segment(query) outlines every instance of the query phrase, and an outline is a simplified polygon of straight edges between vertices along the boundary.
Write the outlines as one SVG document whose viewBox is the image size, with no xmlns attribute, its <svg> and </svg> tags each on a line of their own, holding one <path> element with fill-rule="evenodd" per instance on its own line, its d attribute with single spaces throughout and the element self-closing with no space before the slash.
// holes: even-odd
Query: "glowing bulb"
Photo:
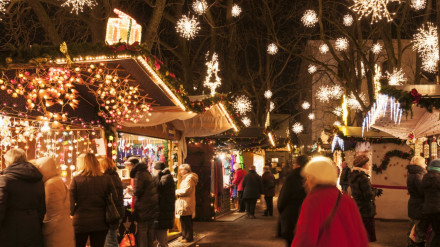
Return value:
<svg viewBox="0 0 440 247">
<path fill-rule="evenodd" d="M 317 71 L 317 67 L 314 65 L 310 64 L 308 67 L 308 72 L 311 74 L 315 73 Z"/>
<path fill-rule="evenodd" d="M 315 114 L 313 113 L 309 113 L 308 117 L 310 120 L 314 120 L 315 118 Z"/>
<path fill-rule="evenodd" d="M 200 29 L 199 22 L 193 17 L 190 18 L 184 15 L 183 15 L 181 19 L 179 19 L 177 23 L 176 30 L 181 36 L 182 37 L 188 40 L 194 38 L 198 33 Z"/>
<path fill-rule="evenodd" d="M 243 119 L 242 117 L 242 123 L 243 123 L 245 127 L 249 127 L 251 125 L 251 121 L 248 117 L 244 117 Z"/>
<path fill-rule="evenodd" d="M 266 90 L 264 94 L 264 96 L 266 99 L 270 99 L 272 96 L 272 91 L 270 90 Z"/>
<path fill-rule="evenodd" d="M 326 54 L 329 50 L 329 48 L 327 44 L 322 44 L 321 46 L 320 44 L 319 50 L 322 54 Z"/>
<path fill-rule="evenodd" d="M 313 10 L 306 10 L 301 19 L 302 23 L 307 27 L 313 27 L 318 22 L 318 18 L 317 13 Z"/>
<path fill-rule="evenodd" d="M 354 21 L 353 17 L 349 14 L 345 14 L 347 15 L 344 15 L 343 20 L 343 25 L 349 27 L 350 25 L 351 27 Z"/>
<path fill-rule="evenodd" d="M 242 96 L 237 97 L 234 102 L 233 105 L 234 108 L 237 113 L 244 114 L 251 111 L 252 109 L 252 104 L 248 97 L 244 96 L 246 95 L 240 95 Z"/>
<path fill-rule="evenodd" d="M 310 106 L 311 106 L 309 102 L 305 101 L 304 101 L 301 106 L 304 110 L 306 110 L 310 108 Z"/>
<path fill-rule="evenodd" d="M 292 130 L 295 134 L 301 134 L 299 133 L 303 132 L 304 128 L 302 124 L 298 122 L 297 121 L 294 125 L 293 123 Z"/>
<path fill-rule="evenodd" d="M 343 51 L 347 50 L 348 46 L 348 39 L 344 37 L 345 38 L 340 38 L 336 39 L 335 44 L 335 48 L 339 51 Z"/>
<path fill-rule="evenodd" d="M 236 4 L 234 4 L 232 8 L 231 13 L 233 17 L 237 17 L 241 14 L 242 10 L 241 10 L 240 6 L 239 6 Z"/>
<path fill-rule="evenodd" d="M 377 43 L 373 45 L 371 49 L 373 53 L 377 55 L 378 53 L 379 55 L 382 50 L 382 47 L 380 43 Z"/>
<path fill-rule="evenodd" d="M 272 43 L 268 45 L 267 50 L 268 54 L 273 55 L 274 55 L 278 52 L 278 48 L 276 44 Z"/>
<path fill-rule="evenodd" d="M 196 0 L 192 5 L 193 10 L 199 15 L 201 15 L 205 13 L 208 7 L 208 5 L 206 1 L 204 0 Z"/>
</svg>

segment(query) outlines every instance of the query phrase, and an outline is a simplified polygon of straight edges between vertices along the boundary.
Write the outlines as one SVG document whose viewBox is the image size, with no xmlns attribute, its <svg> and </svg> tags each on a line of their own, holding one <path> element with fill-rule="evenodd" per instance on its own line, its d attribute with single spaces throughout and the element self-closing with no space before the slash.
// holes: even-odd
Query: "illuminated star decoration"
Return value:
<svg viewBox="0 0 440 247">
<path fill-rule="evenodd" d="M 406 82 L 407 82 L 407 78 L 406 78 L 404 73 L 402 69 L 400 69 L 394 68 L 393 72 L 392 73 L 386 72 L 389 85 L 401 85 Z"/>
<path fill-rule="evenodd" d="M 6 11 L 6 5 L 8 5 L 10 1 L 11 0 L 0 0 L 0 14 L 4 14 Z M 1 17 L 0 20 L 2 20 Z"/>
<path fill-rule="evenodd" d="M 315 118 L 315 114 L 314 113 L 310 113 L 309 112 L 308 117 L 310 120 L 314 120 Z"/>
<path fill-rule="evenodd" d="M 350 97 L 348 97 L 347 102 L 348 107 L 353 110 L 358 111 L 362 110 L 362 107 L 360 103 L 356 98 L 353 92 L 350 95 Z M 362 101 L 364 104 L 366 101 L 366 97 L 364 93 L 361 93 L 360 92 L 359 97 Z"/>
<path fill-rule="evenodd" d="M 307 27 L 313 27 L 318 22 L 318 18 L 317 13 L 313 10 L 306 10 L 301 19 L 302 23 Z"/>
<path fill-rule="evenodd" d="M 343 21 L 343 25 L 348 27 L 351 26 L 352 26 L 354 20 L 352 16 L 350 14 L 346 14 L 345 16 L 344 14 Z"/>
<path fill-rule="evenodd" d="M 301 134 L 299 133 L 303 132 L 304 128 L 302 124 L 298 122 L 297 121 L 294 125 L 293 123 L 292 130 L 295 134 Z"/>
<path fill-rule="evenodd" d="M 272 112 L 275 108 L 275 103 L 274 102 L 270 102 L 270 107 L 269 111 Z"/>
<path fill-rule="evenodd" d="M 415 9 L 417 11 L 424 9 L 426 6 L 426 0 L 411 0 L 411 5 L 410 3 L 411 8 Z"/>
<path fill-rule="evenodd" d="M 252 104 L 250 100 L 244 95 L 240 95 L 242 96 L 237 97 L 233 103 L 233 106 L 236 112 L 242 114 L 244 114 L 251 111 L 252 107 Z"/>
<path fill-rule="evenodd" d="M 310 108 L 310 103 L 306 101 L 304 101 L 301 106 L 304 110 L 306 110 Z"/>
<path fill-rule="evenodd" d="M 372 18 L 371 23 L 376 22 L 385 18 L 388 22 L 392 21 L 392 17 L 390 13 L 387 8 L 387 4 L 394 0 L 354 0 L 354 4 L 350 8 L 357 13 L 361 17 L 359 18 L 370 16 L 370 14 Z"/>
<path fill-rule="evenodd" d="M 247 117 L 243 117 L 242 119 L 242 123 L 243 123 L 245 127 L 249 127 L 251 124 L 251 120 Z"/>
<path fill-rule="evenodd" d="M 231 13 L 233 17 L 238 17 L 241 13 L 242 12 L 241 7 L 236 4 L 234 4 L 232 8 Z"/>
<path fill-rule="evenodd" d="M 274 43 L 272 43 L 268 45 L 267 50 L 268 54 L 273 55 L 274 55 L 278 52 L 278 48 L 276 44 Z"/>
<path fill-rule="evenodd" d="M 270 99 L 272 96 L 273 95 L 271 90 L 266 90 L 264 94 L 264 96 L 266 99 Z"/>
<path fill-rule="evenodd" d="M 315 97 L 320 101 L 324 103 L 326 103 L 334 99 L 340 99 L 344 92 L 342 88 L 338 85 L 329 86 L 327 85 L 323 85 L 325 86 L 321 86 L 317 91 Z"/>
<path fill-rule="evenodd" d="M 329 50 L 329 48 L 327 44 L 322 44 L 321 46 L 320 44 L 319 50 L 322 54 L 326 54 Z"/>
<path fill-rule="evenodd" d="M 437 68 L 437 63 L 439 60 L 439 49 L 437 31 L 437 27 L 432 23 L 428 22 L 427 24 L 418 29 L 418 33 L 414 34 L 413 45 L 413 49 L 417 51 L 422 59 L 422 69 L 426 71 L 431 73 L 435 73 Z"/>
<path fill-rule="evenodd" d="M 371 49 L 372 52 L 377 55 L 378 54 L 382 51 L 382 47 L 380 43 L 377 43 L 373 45 Z"/>
<path fill-rule="evenodd" d="M 317 71 L 317 67 L 314 65 L 310 64 L 308 67 L 308 72 L 311 74 L 315 73 Z"/>
<path fill-rule="evenodd" d="M 179 19 L 177 23 L 176 30 L 180 35 L 182 37 L 188 40 L 194 38 L 198 33 L 200 29 L 199 23 L 194 17 L 188 18 L 187 16 L 183 15 L 181 19 Z"/>
<path fill-rule="evenodd" d="M 335 114 L 337 116 L 342 116 L 343 111 L 342 107 L 339 106 L 337 107 L 333 110 L 333 114 Z"/>
<path fill-rule="evenodd" d="M 204 86 L 209 88 L 211 91 L 211 96 L 215 96 L 215 89 L 221 85 L 221 79 L 218 74 L 220 70 L 219 68 L 218 55 L 215 53 L 213 53 L 212 58 L 211 60 L 206 62 L 207 70 L 207 75 L 204 82 Z M 209 59 L 209 51 L 205 58 Z M 213 76 L 214 81 L 210 81 Z"/>
<path fill-rule="evenodd" d="M 94 0 L 67 0 L 60 6 L 66 7 L 70 7 L 71 9 L 71 13 L 75 12 L 77 14 L 81 13 L 84 11 L 84 7 L 87 7 L 92 8 L 97 5 L 96 1 Z"/>
<path fill-rule="evenodd" d="M 201 15 L 205 13 L 208 7 L 208 5 L 206 1 L 204 0 L 197 0 L 193 2 L 192 7 L 194 11 L 195 12 L 199 15 Z"/>
<path fill-rule="evenodd" d="M 341 123 L 338 121 L 336 121 L 332 124 L 335 126 L 341 126 Z"/>
<path fill-rule="evenodd" d="M 338 38 L 337 40 L 336 38 L 335 44 L 335 48 L 339 51 L 345 51 L 348 47 L 348 42 L 347 38 Z"/>
</svg>

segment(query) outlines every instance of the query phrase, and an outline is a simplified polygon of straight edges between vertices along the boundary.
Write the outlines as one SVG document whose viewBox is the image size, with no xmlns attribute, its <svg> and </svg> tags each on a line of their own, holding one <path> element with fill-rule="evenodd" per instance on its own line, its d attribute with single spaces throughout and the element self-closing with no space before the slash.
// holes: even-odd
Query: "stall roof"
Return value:
<svg viewBox="0 0 440 247">
<path fill-rule="evenodd" d="M 346 137 L 362 137 L 362 127 L 341 126 L 340 126 L 339 129 Z M 368 131 L 365 131 L 363 137 L 368 138 L 395 138 L 394 136 L 390 134 L 383 131 L 377 130 L 373 128 Z"/>
</svg>

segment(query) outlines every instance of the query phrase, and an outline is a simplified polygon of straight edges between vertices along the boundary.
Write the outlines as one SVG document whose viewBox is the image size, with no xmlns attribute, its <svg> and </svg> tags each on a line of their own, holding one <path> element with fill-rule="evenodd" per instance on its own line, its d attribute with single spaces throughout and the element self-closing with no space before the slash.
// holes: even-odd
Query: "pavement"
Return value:
<svg viewBox="0 0 440 247">
<path fill-rule="evenodd" d="M 276 237 L 278 213 L 276 209 L 276 200 L 274 200 L 275 208 L 273 217 L 268 217 L 262 216 L 263 212 L 264 203 L 259 202 L 255 213 L 256 219 L 249 219 L 245 217 L 240 217 L 234 221 L 218 222 L 220 221 L 208 222 L 194 222 L 194 229 L 196 233 L 205 236 L 201 240 L 191 246 L 200 247 L 223 247 L 232 246 L 255 247 L 286 247 L 285 241 Z M 376 226 L 377 242 L 370 243 L 370 247 L 406 247 L 407 234 L 409 230 L 409 223 L 406 221 L 386 221 L 376 220 Z"/>
</svg>

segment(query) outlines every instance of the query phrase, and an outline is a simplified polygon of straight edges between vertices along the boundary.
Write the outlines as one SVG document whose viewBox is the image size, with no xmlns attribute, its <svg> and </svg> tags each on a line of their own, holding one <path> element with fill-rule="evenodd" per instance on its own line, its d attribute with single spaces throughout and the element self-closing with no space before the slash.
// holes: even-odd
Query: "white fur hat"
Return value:
<svg viewBox="0 0 440 247">
<path fill-rule="evenodd" d="M 311 159 L 306 165 L 303 169 L 302 174 L 305 177 L 313 177 L 317 184 L 326 185 L 336 185 L 338 177 L 337 173 L 337 169 L 335 165 L 333 165 L 333 161 L 329 158 L 325 157 L 316 157 Z"/>
<path fill-rule="evenodd" d="M 424 158 L 420 156 L 415 156 L 411 159 L 410 164 L 412 165 L 416 165 L 421 167 L 426 168 L 426 165 L 425 158 Z"/>
</svg>

